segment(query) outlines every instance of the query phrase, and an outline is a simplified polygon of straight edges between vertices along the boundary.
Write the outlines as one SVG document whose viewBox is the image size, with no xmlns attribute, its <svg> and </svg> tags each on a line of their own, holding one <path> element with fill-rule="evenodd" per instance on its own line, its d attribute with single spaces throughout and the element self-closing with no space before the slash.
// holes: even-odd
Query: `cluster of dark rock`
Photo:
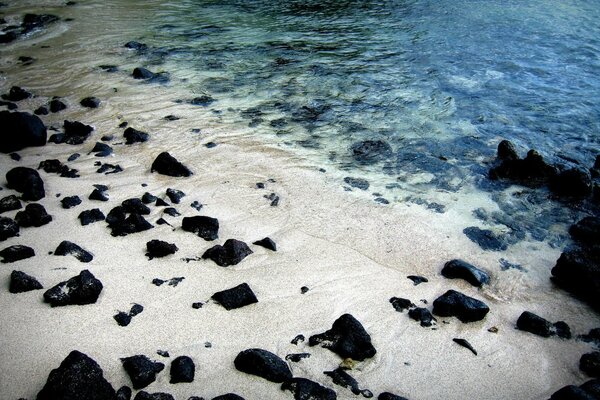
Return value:
<svg viewBox="0 0 600 400">
<path fill-rule="evenodd" d="M 20 37 L 28 34 L 60 20 L 57 16 L 49 14 L 31 14 L 29 13 L 24 15 L 20 25 L 12 25 L 4 27 L 0 33 L 0 43 L 9 43 L 15 41 Z"/>
</svg>

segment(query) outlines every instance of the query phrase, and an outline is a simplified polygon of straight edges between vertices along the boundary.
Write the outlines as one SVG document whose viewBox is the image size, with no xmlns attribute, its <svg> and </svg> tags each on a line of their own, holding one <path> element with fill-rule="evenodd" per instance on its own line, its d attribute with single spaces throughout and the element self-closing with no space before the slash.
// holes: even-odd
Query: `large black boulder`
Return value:
<svg viewBox="0 0 600 400">
<path fill-rule="evenodd" d="M 99 98 L 93 97 L 85 97 L 87 98 L 83 98 L 80 102 L 81 106 L 88 108 L 98 108 L 101 102 Z"/>
<path fill-rule="evenodd" d="M 35 203 L 26 205 L 25 210 L 17 212 L 15 218 L 15 222 L 21 227 L 39 227 L 47 224 L 52 221 L 52 216 L 47 213 L 43 205 Z"/>
<path fill-rule="evenodd" d="M 600 244 L 600 217 L 594 216 L 587 216 L 570 227 L 569 232 L 572 238 L 576 241 L 580 243 L 585 245 L 590 244 Z"/>
<path fill-rule="evenodd" d="M 223 246 L 219 245 L 216 245 L 206 250 L 202 257 L 204 259 L 211 259 L 220 266 L 225 267 L 238 264 L 240 262 L 249 255 L 253 253 L 247 245 L 246 243 L 235 239 L 228 239 Z"/>
<path fill-rule="evenodd" d="M 47 129 L 41 119 L 35 115 L 23 112 L 16 112 L 0 111 L 0 152 L 7 153 L 18 151 L 27 147 L 36 146 L 44 146 L 47 141 Z"/>
<path fill-rule="evenodd" d="M 103 288 L 102 284 L 89 270 L 84 270 L 77 276 L 73 277 L 66 281 L 62 282 L 51 288 L 44 293 L 44 301 L 50 304 L 52 307 L 69 305 L 82 305 L 91 304 L 96 302 Z"/>
<path fill-rule="evenodd" d="M 589 393 L 583 388 L 572 385 L 567 386 L 563 387 L 557 391 L 551 396 L 549 400 L 597 400 L 597 397 Z"/>
<path fill-rule="evenodd" d="M 492 168 L 489 172 L 489 176 L 491 180 L 504 179 L 513 181 L 526 186 L 539 186 L 548 183 L 557 176 L 557 168 L 547 163 L 539 153 L 534 150 L 530 150 L 524 159 L 514 158 L 510 155 L 511 151 L 504 149 L 501 150 L 499 146 L 499 157 L 501 161 L 500 165 Z"/>
<path fill-rule="evenodd" d="M 252 348 L 243 351 L 238 354 L 234 360 L 234 364 L 237 370 L 243 372 L 261 377 L 272 382 L 279 383 L 286 381 L 292 378 L 292 374 L 286 362 L 275 354 L 265 350 L 256 348 Z"/>
<path fill-rule="evenodd" d="M 0 217 L 0 241 L 3 241 L 9 238 L 14 237 L 19 235 L 19 226 L 13 219 L 5 217 Z"/>
<path fill-rule="evenodd" d="M 136 213 L 132 213 L 122 221 L 108 224 L 111 229 L 111 235 L 116 237 L 117 236 L 125 236 L 129 234 L 136 233 L 148 230 L 153 228 L 153 225 L 148 222 L 143 216 Z"/>
<path fill-rule="evenodd" d="M 454 316 L 463 322 L 472 322 L 482 320 L 489 311 L 489 307 L 481 301 L 470 297 L 454 290 L 448 290 L 448 291 L 433 301 L 433 313 L 438 316 L 447 317 Z"/>
<path fill-rule="evenodd" d="M 135 355 L 121 359 L 122 365 L 129 376 L 132 382 L 133 387 L 135 390 L 144 388 L 156 380 L 156 374 L 160 372 L 164 369 L 164 364 L 159 362 L 152 361 L 144 355 Z"/>
<path fill-rule="evenodd" d="M 32 97 L 32 93 L 18 86 L 12 86 L 7 94 L 5 94 L 1 95 L 2 99 L 7 100 L 12 102 L 16 102 L 27 99 Z"/>
<path fill-rule="evenodd" d="M 102 369 L 95 361 L 85 354 L 78 351 L 72 351 L 61 363 L 59 367 L 51 371 L 49 375 L 46 383 L 37 396 L 37 400 L 77 400 L 81 399 L 92 400 L 117 400 L 116 392 L 110 383 L 104 378 Z"/>
<path fill-rule="evenodd" d="M 205 216 L 194 216 L 192 217 L 184 217 L 182 220 L 182 229 L 185 231 L 192 232 L 196 234 L 200 237 L 208 241 L 214 240 L 218 238 L 219 222 L 216 218 L 213 218 Z"/>
<path fill-rule="evenodd" d="M 126 213 L 136 213 L 142 215 L 148 215 L 151 213 L 151 209 L 146 205 L 145 205 L 141 199 L 137 198 L 132 198 L 123 201 L 121 205 Z"/>
<path fill-rule="evenodd" d="M 488 284 L 490 280 L 489 275 L 484 271 L 462 260 L 454 259 L 445 264 L 441 272 L 444 277 L 451 279 L 463 279 L 472 285 L 478 287 L 482 286 L 484 284 Z"/>
<path fill-rule="evenodd" d="M 78 121 L 71 121 L 65 120 L 63 125 L 64 129 L 64 133 L 52 135 L 49 140 L 57 144 L 65 143 L 72 145 L 78 145 L 84 143 L 85 141 L 91 134 L 94 129 L 93 127 L 82 123 Z"/>
<path fill-rule="evenodd" d="M 21 199 L 29 201 L 37 201 L 45 197 L 44 183 L 39 174 L 35 169 L 24 167 L 14 167 L 6 173 L 7 187 L 23 194 Z"/>
<path fill-rule="evenodd" d="M 179 356 L 172 361 L 170 371 L 170 384 L 183 383 L 189 383 L 194 381 L 195 373 L 195 365 L 193 361 L 190 357 L 186 356 Z"/>
<path fill-rule="evenodd" d="M 590 172 L 580 168 L 571 168 L 560 172 L 550 181 L 550 189 L 556 194 L 564 197 L 579 198 L 589 196 L 592 192 L 593 184 Z"/>
<path fill-rule="evenodd" d="M 23 272 L 13 270 L 11 274 L 9 288 L 9 293 L 19 293 L 26 292 L 34 290 L 43 289 L 43 287 L 37 279 Z"/>
<path fill-rule="evenodd" d="M 233 288 L 214 293 L 211 298 L 223 306 L 226 310 L 230 310 L 240 308 L 258 302 L 256 296 L 247 283 L 243 283 Z"/>
<path fill-rule="evenodd" d="M 555 334 L 554 328 L 553 324 L 549 321 L 535 314 L 528 311 L 524 311 L 520 316 L 517 321 L 517 329 L 525 331 L 544 337 L 549 337 Z"/>
<path fill-rule="evenodd" d="M 313 335 L 309 339 L 309 346 L 319 345 L 332 351 L 344 359 L 349 358 L 358 361 L 362 361 L 375 355 L 376 351 L 371 342 L 371 338 L 359 321 L 349 314 L 344 314 L 333 323 L 332 328 L 320 334 Z"/>
<path fill-rule="evenodd" d="M 600 354 L 599 350 L 584 354 L 580 359 L 580 363 L 579 366 L 581 371 L 592 377 L 600 378 Z"/>
<path fill-rule="evenodd" d="M 149 140 L 149 134 L 146 133 L 135 129 L 131 127 L 128 127 L 124 132 L 123 136 L 126 140 L 126 145 L 130 145 L 134 143 L 141 143 L 145 142 Z"/>
<path fill-rule="evenodd" d="M 391 146 L 386 142 L 382 140 L 366 140 L 364 141 L 356 142 L 350 148 L 353 158 L 360 163 L 365 164 L 372 164 L 389 158 L 393 153 Z"/>
<path fill-rule="evenodd" d="M 193 174 L 188 168 L 177 160 L 167 152 L 161 152 L 156 158 L 153 163 L 151 167 L 151 172 L 157 172 L 164 175 L 175 177 L 188 177 Z"/>
<path fill-rule="evenodd" d="M 12 245 L 0 251 L 0 257 L 2 257 L 2 263 L 10 263 L 35 256 L 35 253 L 33 248 L 23 245 Z"/>
<path fill-rule="evenodd" d="M 154 258 L 158 258 L 173 254 L 178 251 L 178 247 L 174 244 L 159 240 L 155 239 L 150 241 L 146 243 L 147 249 L 146 256 L 151 260 Z"/>
<path fill-rule="evenodd" d="M 285 391 L 286 390 L 292 392 L 295 400 L 310 400 L 314 399 L 323 400 L 336 400 L 337 396 L 334 391 L 306 378 L 293 378 L 284 382 L 281 387 L 281 390 Z"/>
<path fill-rule="evenodd" d="M 555 284 L 565 290 L 570 292 L 585 301 L 597 310 L 600 310 L 600 282 L 600 248 L 596 246 L 582 248 L 574 248 L 565 250 L 560 256 L 551 272 L 553 276 L 551 279 Z"/>
<path fill-rule="evenodd" d="M 54 255 L 58 256 L 62 256 L 71 255 L 83 263 L 87 263 L 93 260 L 93 255 L 89 252 L 78 245 L 72 242 L 65 240 L 60 243 L 54 252 Z"/>
</svg>

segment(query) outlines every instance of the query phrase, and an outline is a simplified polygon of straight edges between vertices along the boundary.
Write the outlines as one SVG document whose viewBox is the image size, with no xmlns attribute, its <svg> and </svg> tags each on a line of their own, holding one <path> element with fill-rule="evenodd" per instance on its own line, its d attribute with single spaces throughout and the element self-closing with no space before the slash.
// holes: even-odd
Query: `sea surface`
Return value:
<svg viewBox="0 0 600 400">
<path fill-rule="evenodd" d="M 104 63 L 119 67 L 115 75 L 131 81 L 131 69 L 141 65 L 160 75 L 147 84 L 165 86 L 165 98 L 138 99 L 136 112 L 161 109 L 196 98 L 198 113 L 214 126 L 282 148 L 325 171 L 367 180 L 374 199 L 382 203 L 414 202 L 437 212 L 445 212 L 459 193 L 485 192 L 496 206 L 489 210 L 476 207 L 471 211 L 483 224 L 501 225 L 513 242 L 527 237 L 561 245 L 567 232 L 553 227 L 574 222 L 583 212 L 551 201 L 545 191 L 511 188 L 506 184 L 491 183 L 487 175 L 500 140 L 511 139 L 523 156 L 533 147 L 552 163 L 590 168 L 600 150 L 600 4 L 591 0 L 547 1 L 543 0 L 429 1 L 265 1 L 137 0 L 79 1 L 68 7 L 63 1 L 8 1 L 2 10 L 8 22 L 17 22 L 21 12 L 53 13 L 63 18 L 60 22 L 2 49 L 8 74 L 23 68 L 13 59 L 35 48 L 47 65 L 45 76 L 27 75 L 26 86 L 66 96 L 91 89 L 110 74 L 97 68 Z M 356 157 L 355 147 L 363 141 L 379 141 L 383 147 L 371 159 Z M 123 47 L 132 40 L 146 45 L 133 50 Z M 356 192 L 362 190 L 340 180 L 340 185 Z M 53 39 L 50 49 L 43 45 Z"/>
</svg>

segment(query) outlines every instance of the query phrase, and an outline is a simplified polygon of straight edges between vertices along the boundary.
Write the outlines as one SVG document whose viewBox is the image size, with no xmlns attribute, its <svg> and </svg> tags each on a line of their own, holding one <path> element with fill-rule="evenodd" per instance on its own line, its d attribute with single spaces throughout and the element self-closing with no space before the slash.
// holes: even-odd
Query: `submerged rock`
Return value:
<svg viewBox="0 0 600 400">
<path fill-rule="evenodd" d="M 237 370 L 243 372 L 261 377 L 272 382 L 279 383 L 286 381 L 292 378 L 292 374 L 286 362 L 273 353 L 262 349 L 253 348 L 245 350 L 239 353 L 234 360 L 234 364 Z"/>
<path fill-rule="evenodd" d="M 350 186 L 361 190 L 368 190 L 368 189 L 370 185 L 368 181 L 366 179 L 349 177 L 344 177 L 344 182 Z"/>
<path fill-rule="evenodd" d="M 170 371 L 170 384 L 183 383 L 189 383 L 194 381 L 195 371 L 195 365 L 193 361 L 190 357 L 186 356 L 179 356 L 172 361 Z"/>
<path fill-rule="evenodd" d="M 534 150 L 530 150 L 524 159 L 514 158 L 516 151 L 508 145 L 501 143 L 498 150 L 498 155 L 501 162 L 498 166 L 492 168 L 489 172 L 489 176 L 491 180 L 504 179 L 511 180 L 526 186 L 537 186 L 546 184 L 557 175 L 557 168 L 547 163 L 539 153 Z"/>
<path fill-rule="evenodd" d="M 51 371 L 49 375 L 46 383 L 37 396 L 37 400 L 73 400 L 77 399 L 96 400 L 117 400 L 117 396 L 114 389 L 110 383 L 104 378 L 102 369 L 95 361 L 85 354 L 78 351 L 72 351 L 61 363 L 59 367 Z"/>
<path fill-rule="evenodd" d="M 174 244 L 159 240 L 154 239 L 146 243 L 147 248 L 147 252 L 145 255 L 151 260 L 154 258 L 158 258 L 167 256 L 173 254 L 178 251 L 178 247 Z"/>
<path fill-rule="evenodd" d="M 328 400 L 336 400 L 337 396 L 334 391 L 306 378 L 293 378 L 284 382 L 281 387 L 281 390 L 286 391 L 286 390 L 292 392 L 295 400 L 307 400 L 311 399 Z"/>
<path fill-rule="evenodd" d="M 455 259 L 450 261 L 445 264 L 441 272 L 444 277 L 451 279 L 464 279 L 472 285 L 478 287 L 489 283 L 490 279 L 488 274 L 484 271 L 462 260 Z"/>
<path fill-rule="evenodd" d="M 258 302 L 257 298 L 247 283 L 242 283 L 236 287 L 218 292 L 217 292 L 210 297 L 221 305 L 227 310 L 231 310 L 243 307 Z"/>
<path fill-rule="evenodd" d="M 0 241 L 3 241 L 9 238 L 14 237 L 19 235 L 19 226 L 13 219 L 5 217 L 0 217 Z"/>
<path fill-rule="evenodd" d="M 52 216 L 47 213 L 44 207 L 40 204 L 35 203 L 31 203 L 26 206 L 24 211 L 19 211 L 15 217 L 15 221 L 19 226 L 24 227 L 39 227 L 47 224 L 52 221 Z"/>
<path fill-rule="evenodd" d="M 47 128 L 39 117 L 25 112 L 16 112 L 0 111 L 0 152 L 5 153 L 9 153 L 21 150 L 27 147 L 45 146 L 47 140 Z"/>
<path fill-rule="evenodd" d="M 44 289 L 37 279 L 23 272 L 13 270 L 11 274 L 9 288 L 9 293 L 20 293 L 35 290 Z"/>
<path fill-rule="evenodd" d="M 32 93 L 18 86 L 12 86 L 7 94 L 5 94 L 1 95 L 2 99 L 7 100 L 12 102 L 16 102 L 24 100 L 33 96 Z"/>
<path fill-rule="evenodd" d="M 135 67 L 132 73 L 132 77 L 135 79 L 146 80 L 154 78 L 156 74 L 145 68 L 141 67 Z"/>
<path fill-rule="evenodd" d="M 93 127 L 82 123 L 78 121 L 71 121 L 65 120 L 63 125 L 64 129 L 64 134 L 55 134 L 50 137 L 49 141 L 59 144 L 65 143 L 71 145 L 79 145 L 85 142 L 85 141 L 91 134 L 94 129 Z"/>
<path fill-rule="evenodd" d="M 52 307 L 69 305 L 82 305 L 91 304 L 96 302 L 103 288 L 102 284 L 89 270 L 84 270 L 77 276 L 73 277 L 66 281 L 62 282 L 48 290 L 44 294 L 44 301 L 50 304 Z"/>
<path fill-rule="evenodd" d="M 29 201 L 37 201 L 45 197 L 44 183 L 37 171 L 31 168 L 25 167 L 16 167 L 6 172 L 7 187 L 23 194 L 21 199 Z"/>
<path fill-rule="evenodd" d="M 508 244 L 506 242 L 503 237 L 497 235 L 490 230 L 473 227 L 464 228 L 463 232 L 468 238 L 479 245 L 483 250 L 502 251 L 506 250 L 508 248 Z"/>
<path fill-rule="evenodd" d="M 194 216 L 192 217 L 184 217 L 182 221 L 182 229 L 185 231 L 192 232 L 196 234 L 200 237 L 208 241 L 216 240 L 218 237 L 219 224 L 218 219 L 204 216 Z"/>
<path fill-rule="evenodd" d="M 381 140 L 367 140 L 354 143 L 350 148 L 353 158 L 360 163 L 365 164 L 373 164 L 377 162 L 382 161 L 390 157 L 393 153 L 391 146 L 388 143 Z"/>
<path fill-rule="evenodd" d="M 123 366 L 130 378 L 134 389 L 136 390 L 144 388 L 156 380 L 156 374 L 162 371 L 165 367 L 163 363 L 158 362 L 154 362 L 144 355 L 136 355 L 123 358 L 121 360 Z"/>
<path fill-rule="evenodd" d="M 462 323 L 478 321 L 483 319 L 489 311 L 489 307 L 481 301 L 470 297 L 454 290 L 448 290 L 448 291 L 436 299 L 433 303 L 433 313 L 443 317 L 456 316 Z"/>
<path fill-rule="evenodd" d="M 333 323 L 332 328 L 320 334 L 314 335 L 309 338 L 309 346 L 319 345 L 332 351 L 344 359 L 349 358 L 358 361 L 362 361 L 375 355 L 376 351 L 371 342 L 371 338 L 359 321 L 349 314 L 344 314 Z"/>
<path fill-rule="evenodd" d="M 35 255 L 34 249 L 30 247 L 22 245 L 12 245 L 0 251 L 0 257 L 2 257 L 2 263 L 10 263 L 29 258 L 34 257 Z"/>
<path fill-rule="evenodd" d="M 228 239 L 223 246 L 219 245 L 216 245 L 210 248 L 202 255 L 202 259 L 211 259 L 220 266 L 225 267 L 238 264 L 240 262 L 249 255 L 253 253 L 247 245 L 246 243 L 233 239 Z"/>
<path fill-rule="evenodd" d="M 590 172 L 580 168 L 572 168 L 560 172 L 550 181 L 550 189 L 556 194 L 560 196 L 575 198 L 579 198 L 589 196 L 592 192 L 593 184 Z"/>
<path fill-rule="evenodd" d="M 85 97 L 87 98 L 83 98 L 80 102 L 80 105 L 87 108 L 97 108 L 99 107 L 101 103 L 100 99 L 99 99 L 95 97 Z"/>
<path fill-rule="evenodd" d="M 93 255 L 78 245 L 72 242 L 64 240 L 60 243 L 54 252 L 54 255 L 61 256 L 72 255 L 82 263 L 87 263 L 93 260 Z"/>
<path fill-rule="evenodd" d="M 188 168 L 178 161 L 172 156 L 167 152 L 161 152 L 154 161 L 151 167 L 151 172 L 156 172 L 165 175 L 175 177 L 188 177 L 193 174 Z"/>
</svg>

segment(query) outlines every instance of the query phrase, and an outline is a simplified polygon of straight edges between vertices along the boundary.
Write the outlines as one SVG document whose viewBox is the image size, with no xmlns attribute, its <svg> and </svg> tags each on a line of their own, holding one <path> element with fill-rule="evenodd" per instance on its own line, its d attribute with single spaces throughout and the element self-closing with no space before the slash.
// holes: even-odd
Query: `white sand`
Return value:
<svg viewBox="0 0 600 400">
<path fill-rule="evenodd" d="M 357 365 L 350 373 L 376 396 L 385 390 L 414 399 L 545 399 L 565 384 L 579 384 L 587 379 L 578 369 L 579 358 L 590 346 L 576 340 L 546 339 L 514 329 L 517 317 L 527 309 L 552 321 L 565 320 L 576 335 L 597 326 L 599 317 L 586 306 L 553 287 L 548 278 L 560 251 L 539 243 L 522 243 L 503 253 L 483 251 L 461 232 L 467 226 L 477 224 L 469 210 L 492 203 L 482 194 L 459 193 L 444 215 L 401 203 L 384 206 L 373 203 L 370 193 L 346 193 L 341 186 L 343 174 L 330 171 L 322 173 L 303 158 L 253 138 L 250 131 L 235 131 L 205 110 L 173 103 L 181 93 L 170 87 L 138 84 L 124 74 L 110 75 L 91 70 L 99 62 L 88 56 L 88 63 L 64 67 L 72 80 L 50 83 L 44 81 L 47 50 L 35 50 L 40 61 L 23 70 L 11 63 L 28 48 L 19 43 L 4 47 L 0 54 L 5 72 L 0 87 L 2 94 L 15 83 L 32 90 L 41 97 L 20 103 L 20 109 L 31 111 L 55 93 L 65 97 L 70 109 L 44 118 L 48 126 L 72 118 L 96 127 L 93 137 L 81 146 L 57 145 L 24 149 L 20 163 L 0 156 L 0 177 L 17 165 L 36 167 L 41 160 L 56 158 L 62 161 L 76 151 L 83 155 L 68 166 L 79 170 L 82 178 L 68 179 L 40 171 L 46 186 L 46 197 L 40 202 L 54 218 L 46 227 L 22 229 L 20 237 L 4 241 L 0 248 L 19 243 L 35 248 L 36 257 L 1 266 L 0 321 L 0 391 L 2 399 L 35 398 L 52 368 L 56 368 L 71 350 L 81 350 L 98 362 L 115 388 L 131 384 L 118 358 L 142 353 L 167 365 L 156 381 L 144 390 L 170 393 L 180 400 L 196 394 L 208 399 L 230 391 L 249 399 L 292 399 L 275 384 L 235 370 L 233 360 L 239 351 L 258 346 L 284 357 L 288 353 L 309 352 L 311 357 L 290 365 L 295 376 L 312 379 L 336 390 L 339 399 L 357 399 L 349 390 L 336 386 L 322 372 L 335 369 L 342 360 L 327 349 L 289 343 L 297 334 L 308 336 L 328 330 L 335 319 L 347 312 L 355 316 L 370 334 L 378 355 Z M 161 225 L 145 232 L 114 238 L 103 221 L 83 227 L 76 217 L 81 211 L 98 207 L 105 213 L 128 198 L 139 197 L 146 191 L 164 198 L 169 186 L 187 193 L 177 208 L 184 216 L 206 215 L 220 219 L 219 240 L 209 243 L 181 229 L 181 218 L 164 217 L 174 226 Z M 388 300 L 394 296 L 408 298 L 422 306 L 451 288 L 485 301 L 492 310 L 482 322 L 464 324 L 454 318 L 440 318 L 435 330 L 427 329 L 392 308 Z M 37 277 L 46 289 L 88 268 L 105 286 L 97 304 L 52 308 L 43 301 L 43 290 L 11 295 L 7 289 L 11 270 L 20 270 Z M 252 245 L 254 253 L 236 266 L 222 268 L 210 261 L 182 261 L 187 257 L 197 257 L 213 245 L 232 237 L 251 243 L 268 235 L 278 244 L 277 253 Z M 445 279 L 439 273 L 445 261 L 460 257 L 490 272 L 493 283 L 479 291 L 464 282 Z M 115 134 L 114 143 L 121 142 L 122 130 L 115 127 L 122 121 L 151 134 L 150 142 L 129 146 L 113 144 L 116 155 L 100 159 L 86 154 L 102 135 Z M 259 303 L 229 312 L 213 301 L 196 311 L 191 303 L 208 300 L 214 292 L 232 287 L 246 281 L 257 295 Z M 195 172 L 191 178 L 172 178 L 149 173 L 154 156 L 166 149 Z M 189 384 L 169 384 L 169 360 L 187 354 L 196 362 L 196 380 Z M 84 265 L 74 258 L 49 255 L 63 239 L 73 241 L 94 254 L 94 261 Z M 175 243 L 181 250 L 173 256 L 149 261 L 144 255 L 146 242 L 155 238 Z M 127 311 L 136 302 L 145 308 L 127 327 L 118 327 L 112 316 L 120 310 Z M 96 183 L 109 185 L 109 203 L 92 202 L 86 198 Z M 106 176 L 95 173 L 95 160 L 121 165 L 126 171 Z M 99 110 L 85 110 L 78 106 L 79 98 L 94 94 L 104 101 Z M 68 211 L 60 208 L 60 196 L 79 194 L 84 203 Z M 501 271 L 497 261 L 502 257 L 521 264 L 531 272 Z M 152 278 L 167 279 L 180 276 L 186 279 L 176 287 L 151 285 Z M 478 357 L 451 341 L 456 337 L 466 338 L 478 352 Z M 51 34 L 46 43 L 69 42 L 73 32 Z M 406 275 L 425 275 L 430 282 L 415 287 Z M 263 196 L 275 192 L 281 199 L 278 207 L 271 207 Z M 205 205 L 200 214 L 188 205 L 196 199 Z M 161 119 L 171 113 L 183 118 L 169 123 Z M 163 214 L 153 206 L 152 224 Z M 158 349 L 170 351 L 170 359 L 155 354 Z M 210 140 L 219 144 L 211 150 L 202 145 Z M 265 190 L 255 189 L 256 182 L 266 182 Z M 189 133 L 194 126 L 202 129 L 202 135 Z M 486 331 L 495 325 L 500 330 L 497 334 Z M 303 285 L 311 289 L 304 295 L 299 292 Z M 5 189 L 0 192 L 2 197 L 15 192 Z"/>
</svg>

